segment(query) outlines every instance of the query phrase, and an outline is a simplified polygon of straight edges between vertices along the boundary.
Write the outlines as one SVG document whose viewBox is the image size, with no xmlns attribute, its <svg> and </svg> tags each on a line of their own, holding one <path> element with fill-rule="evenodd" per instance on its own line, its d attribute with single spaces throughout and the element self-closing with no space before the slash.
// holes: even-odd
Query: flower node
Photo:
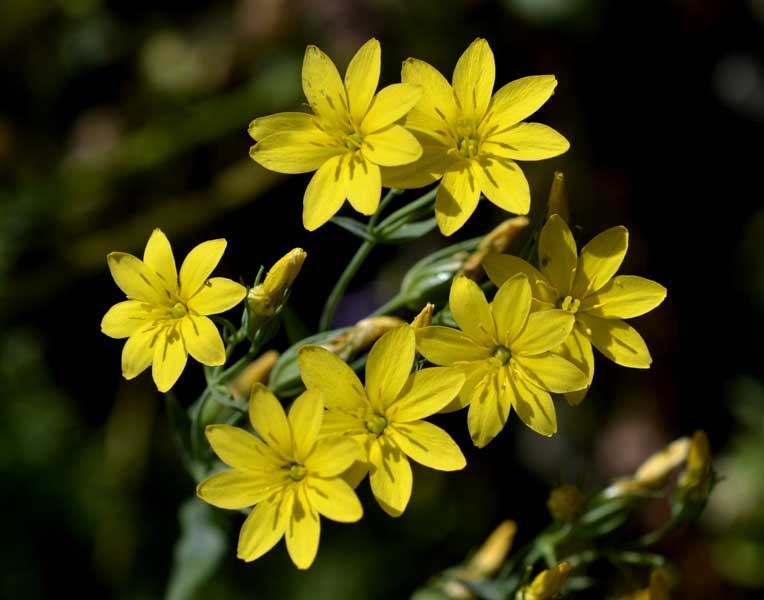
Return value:
<svg viewBox="0 0 764 600">
<path fill-rule="evenodd" d="M 501 361 L 503 365 L 506 365 L 509 361 L 511 357 L 511 353 L 510 350 L 503 346 L 497 346 L 493 352 L 493 356 Z"/>
<path fill-rule="evenodd" d="M 369 432 L 375 435 L 381 434 L 387 426 L 388 422 L 386 418 L 380 415 L 375 415 L 366 421 L 366 426 Z"/>
<path fill-rule="evenodd" d="M 559 301 L 558 306 L 561 309 L 572 314 L 576 314 L 578 311 L 581 303 L 579 299 L 569 295 Z"/>
<path fill-rule="evenodd" d="M 306 468 L 302 465 L 298 464 L 292 464 L 289 470 L 289 477 L 294 481 L 300 481 L 305 478 L 307 472 Z"/>
</svg>

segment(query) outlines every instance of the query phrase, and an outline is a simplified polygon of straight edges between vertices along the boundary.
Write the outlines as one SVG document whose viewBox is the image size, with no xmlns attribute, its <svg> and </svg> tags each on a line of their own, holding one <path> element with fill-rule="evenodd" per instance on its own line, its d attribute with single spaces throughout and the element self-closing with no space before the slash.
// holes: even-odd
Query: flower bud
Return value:
<svg viewBox="0 0 764 600">
<path fill-rule="evenodd" d="M 691 443 L 690 439 L 685 436 L 674 441 L 660 451 L 652 455 L 638 468 L 633 477 L 620 480 L 613 483 L 604 491 L 604 495 L 608 497 L 618 496 L 632 492 L 648 491 L 657 489 L 663 486 L 671 473 L 687 458 Z"/>
<path fill-rule="evenodd" d="M 434 311 L 434 304 L 428 302 L 416 317 L 415 317 L 411 323 L 411 326 L 415 329 L 426 327 L 432 324 L 432 319 Z"/>
<path fill-rule="evenodd" d="M 555 520 L 565 522 L 571 522 L 577 517 L 584 505 L 586 498 L 584 494 L 574 485 L 563 485 L 553 489 L 547 501 L 547 507 L 550 513 Z"/>
<path fill-rule="evenodd" d="M 556 214 L 560 216 L 567 224 L 570 220 L 570 213 L 566 188 L 565 184 L 564 175 L 561 171 L 556 171 L 553 177 L 553 181 L 550 190 L 548 202 L 547 219 Z"/>
<path fill-rule="evenodd" d="M 260 317 L 272 317 L 281 302 L 285 293 L 291 286 L 299 273 L 307 254 L 302 248 L 295 248 L 280 259 L 271 267 L 262 283 L 249 290 L 247 301 L 251 313 Z"/>
<path fill-rule="evenodd" d="M 369 347 L 386 332 L 405 324 L 403 320 L 390 316 L 378 316 L 361 320 L 352 327 L 345 333 L 335 338 L 322 346 L 346 361 L 352 356 Z"/>
<path fill-rule="evenodd" d="M 236 378 L 231 382 L 229 386 L 232 397 L 236 401 L 246 401 L 250 396 L 252 386 L 256 383 L 266 383 L 271 371 L 279 356 L 278 352 L 273 349 L 264 353 L 246 366 Z"/>
<path fill-rule="evenodd" d="M 518 216 L 504 221 L 485 236 L 481 240 L 476 251 L 468 257 L 462 269 L 462 273 L 474 280 L 479 279 L 482 275 L 482 269 L 481 265 L 484 258 L 490 253 L 504 253 L 515 238 L 529 223 L 529 219 L 524 216 Z"/>
<path fill-rule="evenodd" d="M 524 600 L 547 600 L 555 596 L 560 590 L 567 579 L 572 569 L 569 563 L 565 561 L 553 567 L 545 570 L 535 577 L 532 583 L 521 590 L 520 597 Z"/>
</svg>

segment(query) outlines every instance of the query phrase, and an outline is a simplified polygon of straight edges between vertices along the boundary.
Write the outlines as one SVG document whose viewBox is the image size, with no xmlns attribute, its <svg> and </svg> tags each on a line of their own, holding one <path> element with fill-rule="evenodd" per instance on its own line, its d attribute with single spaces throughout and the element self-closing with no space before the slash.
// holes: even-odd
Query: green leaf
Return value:
<svg viewBox="0 0 764 600">
<path fill-rule="evenodd" d="M 437 227 L 437 222 L 435 217 L 421 221 L 399 225 L 395 225 L 381 231 L 379 235 L 381 243 L 394 244 L 401 243 L 422 237 Z"/>
<path fill-rule="evenodd" d="M 375 241 L 375 237 L 368 231 L 367 226 L 354 219 L 346 217 L 333 217 L 330 221 L 334 224 L 362 239 L 371 242 Z"/>
<path fill-rule="evenodd" d="M 214 510 L 199 499 L 192 497 L 182 504 L 179 513 L 181 534 L 175 546 L 173 564 L 165 600 L 191 600 L 197 591 L 212 575 L 220 562 L 227 547 L 226 535 L 214 518 Z"/>
</svg>

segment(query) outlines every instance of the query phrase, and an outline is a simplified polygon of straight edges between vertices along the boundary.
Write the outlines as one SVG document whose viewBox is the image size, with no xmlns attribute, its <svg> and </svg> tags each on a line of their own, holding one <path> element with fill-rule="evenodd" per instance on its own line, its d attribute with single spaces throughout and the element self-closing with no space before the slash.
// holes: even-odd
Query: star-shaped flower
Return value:
<svg viewBox="0 0 764 600">
<path fill-rule="evenodd" d="M 648 368 L 652 361 L 648 348 L 639 333 L 622 319 L 643 315 L 659 305 L 666 297 L 666 288 L 656 282 L 637 276 L 615 275 L 625 256 L 628 246 L 628 230 L 621 226 L 611 228 L 599 234 L 583 247 L 579 255 L 572 233 L 563 219 L 557 215 L 552 215 L 542 229 L 539 240 L 539 261 L 541 271 L 519 258 L 507 255 L 491 254 L 484 259 L 483 266 L 492 282 L 498 286 L 517 273 L 523 273 L 528 277 L 537 309 L 561 309 L 575 316 L 575 327 L 562 348 L 562 353 L 588 375 L 587 388 L 565 395 L 569 402 L 576 405 L 582 401 L 594 375 L 594 362 L 592 344 L 605 356 L 620 365 L 635 368 Z"/>
<path fill-rule="evenodd" d="M 332 60 L 315 46 L 308 46 L 303 63 L 302 76 L 303 90 L 314 114 L 291 112 L 255 119 L 249 127 L 249 134 L 259 142 L 250 149 L 250 156 L 265 168 L 282 173 L 295 174 L 316 171 L 304 194 L 303 222 L 306 229 L 315 230 L 329 220 L 341 208 L 346 198 L 356 211 L 371 216 L 377 209 L 381 194 L 380 166 L 396 166 L 413 162 L 421 156 L 422 150 L 416 138 L 397 122 L 416 104 L 422 94 L 420 86 L 409 83 L 392 84 L 376 93 L 380 74 L 381 52 L 379 42 L 372 38 L 361 47 L 350 62 L 343 82 Z"/>
<path fill-rule="evenodd" d="M 424 149 L 420 160 L 404 167 L 383 170 L 383 182 L 386 186 L 401 188 L 422 187 L 442 177 L 436 196 L 435 211 L 440 230 L 445 235 L 450 235 L 459 229 L 476 209 L 481 192 L 493 203 L 504 210 L 518 214 L 529 213 L 530 195 L 528 183 L 516 160 L 539 160 L 553 157 L 566 152 L 570 145 L 564 137 L 546 125 L 522 121 L 537 110 L 552 96 L 557 80 L 551 75 L 525 77 L 505 85 L 492 95 L 495 81 L 495 66 L 493 54 L 485 39 L 476 39 L 461 56 L 454 70 L 452 87 L 440 72 L 426 62 L 410 58 L 402 64 L 402 82 L 420 84 L 426 91 L 417 105 L 406 115 L 405 126 L 414 132 Z"/>
<path fill-rule="evenodd" d="M 460 407 L 469 405 L 468 426 L 474 445 L 484 447 L 504 428 L 512 407 L 526 425 L 542 435 L 551 436 L 557 431 L 556 411 L 549 392 L 562 393 L 580 389 L 586 385 L 586 376 L 571 362 L 552 352 L 567 338 L 574 324 L 573 316 L 560 309 L 531 313 L 531 288 L 526 277 L 521 273 L 502 284 L 490 305 L 477 284 L 464 276 L 455 277 L 450 292 L 449 305 L 454 319 L 462 330 L 439 326 L 425 327 L 416 331 L 418 351 L 430 362 L 451 367 L 454 371 L 466 373 L 466 382 L 459 395 Z"/>
<path fill-rule="evenodd" d="M 185 367 L 188 354 L 201 363 L 210 366 L 223 365 L 226 359 L 225 349 L 219 332 L 207 315 L 221 313 L 237 305 L 246 295 L 245 287 L 229 279 L 220 277 L 207 279 L 220 260 L 227 244 L 224 239 L 211 240 L 198 245 L 185 258 L 178 273 L 169 241 L 161 230 L 155 228 L 146 246 L 142 260 L 124 252 L 113 252 L 108 255 L 108 263 L 113 279 L 129 299 L 113 306 L 102 319 L 101 331 L 112 338 L 128 338 L 122 353 L 122 374 L 127 379 L 132 379 L 151 365 L 153 378 L 160 392 L 166 392 L 174 385 Z"/>
<path fill-rule="evenodd" d="M 318 346 L 305 346 L 300 350 L 298 359 L 302 378 L 308 390 L 319 391 L 328 410 L 324 424 L 324 434 L 340 434 L 351 436 L 366 447 L 372 492 L 380 505 L 392 517 L 403 513 L 410 499 L 413 481 L 409 458 L 425 466 L 442 471 L 461 470 L 466 464 L 463 454 L 449 435 L 443 429 L 421 420 L 439 411 L 455 397 L 464 383 L 464 376 L 461 372 L 438 368 L 423 369 L 410 374 L 415 356 L 415 336 L 412 327 L 405 325 L 387 333 L 376 342 L 369 354 L 366 366 L 365 388 L 351 368 L 331 352 Z"/>
<path fill-rule="evenodd" d="M 241 509 L 255 505 L 242 526 L 237 551 L 238 557 L 246 561 L 252 561 L 266 553 L 284 536 L 290 557 L 298 568 L 307 569 L 312 564 L 318 549 L 320 533 L 320 515 L 339 522 L 356 522 L 362 517 L 363 509 L 354 491 L 340 476 L 360 454 L 360 446 L 348 438 L 318 438 L 325 412 L 318 393 L 307 391 L 296 399 L 287 416 L 277 398 L 261 384 L 255 384 L 250 400 L 249 417 L 257 437 L 240 428 L 219 424 L 208 426 L 205 431 L 212 448 L 222 461 L 233 468 L 214 475 L 198 485 L 197 494 L 203 500 L 220 508 Z"/>
</svg>

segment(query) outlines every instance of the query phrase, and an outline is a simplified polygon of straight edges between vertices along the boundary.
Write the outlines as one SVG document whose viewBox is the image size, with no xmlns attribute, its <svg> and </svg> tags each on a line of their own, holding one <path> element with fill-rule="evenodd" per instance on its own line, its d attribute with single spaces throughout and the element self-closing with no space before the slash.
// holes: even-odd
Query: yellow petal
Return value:
<svg viewBox="0 0 764 600">
<path fill-rule="evenodd" d="M 481 264 L 492 282 L 498 287 L 511 277 L 519 273 L 525 274 L 531 287 L 533 299 L 546 304 L 554 304 L 557 300 L 557 295 L 543 274 L 527 262 L 515 256 L 493 253 L 489 253 L 483 260 Z"/>
<path fill-rule="evenodd" d="M 348 104 L 345 88 L 336 67 L 329 57 L 315 46 L 311 45 L 306 48 L 302 71 L 302 79 L 303 91 L 314 113 L 333 127 L 340 127 L 349 121 Z"/>
<path fill-rule="evenodd" d="M 459 330 L 440 326 L 430 326 L 416 330 L 417 344 L 418 351 L 433 364 L 448 366 L 461 362 L 481 360 L 490 357 L 492 349 L 478 344 Z"/>
<path fill-rule="evenodd" d="M 107 258 L 108 266 L 117 286 L 122 290 L 129 299 L 142 301 L 154 305 L 168 304 L 172 295 L 165 287 L 154 271 L 137 258 L 129 254 L 120 252 L 111 252 Z"/>
<path fill-rule="evenodd" d="M 525 327 L 521 332 L 519 336 L 510 342 L 510 349 L 514 355 L 530 356 L 542 353 L 558 347 L 569 335 L 575 323 L 575 317 L 570 313 L 556 309 L 535 312 L 529 315 Z"/>
<path fill-rule="evenodd" d="M 488 200 L 503 210 L 517 214 L 523 215 L 528 213 L 530 206 L 530 192 L 527 180 L 521 169 L 514 161 L 499 155 L 481 156 L 480 162 L 476 164 L 475 171 L 478 175 L 480 187 Z"/>
<path fill-rule="evenodd" d="M 369 454 L 369 460 L 371 468 L 369 477 L 372 491 L 381 508 L 392 517 L 400 516 L 406 509 L 411 495 L 413 479 L 410 463 L 402 451 L 386 435 L 382 435 L 371 444 Z"/>
<path fill-rule="evenodd" d="M 422 147 L 422 154 L 419 159 L 411 163 L 394 167 L 383 167 L 381 171 L 383 187 L 403 189 L 410 189 L 424 187 L 438 180 L 454 163 L 454 159 L 448 153 L 448 148 L 441 143 L 436 141 L 432 137 L 417 131 L 412 131 L 413 135 Z"/>
<path fill-rule="evenodd" d="M 462 469 L 467 465 L 463 454 L 450 435 L 440 428 L 425 421 L 418 420 L 406 423 L 395 423 L 389 426 L 385 434 L 390 436 L 393 441 L 407 456 L 420 464 L 430 468 L 442 471 L 453 471 Z"/>
<path fill-rule="evenodd" d="M 622 366 L 634 368 L 649 368 L 652 361 L 649 351 L 643 339 L 635 329 L 623 321 L 616 319 L 602 319 L 585 313 L 578 315 L 582 330 L 596 348 L 609 359 Z"/>
<path fill-rule="evenodd" d="M 410 132 L 400 125 L 393 125 L 365 136 L 361 150 L 365 158 L 381 166 L 392 167 L 411 163 L 422 157 L 422 148 L 416 137 Z"/>
<path fill-rule="evenodd" d="M 111 307 L 104 316 L 101 323 L 101 331 L 107 336 L 118 339 L 128 337 L 134 334 L 146 321 L 150 319 L 150 307 L 142 302 L 134 300 L 128 300 L 119 303 Z"/>
<path fill-rule="evenodd" d="M 549 437 L 557 432 L 557 425 L 556 412 L 553 401 L 549 393 L 534 385 L 528 383 L 521 377 L 510 378 L 513 391 L 513 406 L 524 424 L 537 433 Z"/>
<path fill-rule="evenodd" d="M 304 194 L 303 219 L 304 226 L 308 231 L 313 231 L 328 221 L 341 207 L 346 197 L 345 172 L 342 168 L 343 164 L 343 156 L 337 155 L 326 161 L 316 172 L 311 179 Z"/>
<path fill-rule="evenodd" d="M 279 497 L 271 501 L 265 501 L 258 504 L 252 510 L 243 524 L 240 534 L 237 550 L 237 557 L 248 562 L 253 561 L 269 551 L 281 538 L 284 534 L 289 515 L 280 506 Z"/>
<path fill-rule="evenodd" d="M 135 377 L 145 370 L 152 362 L 154 355 L 154 348 L 161 332 L 161 328 L 154 326 L 153 323 L 147 323 L 146 325 L 138 329 L 130 335 L 123 348 L 121 356 L 122 374 L 125 379 L 131 379 Z"/>
<path fill-rule="evenodd" d="M 180 270 L 180 295 L 182 299 L 187 300 L 193 297 L 205 284 L 208 278 L 220 261 L 225 250 L 227 243 L 225 239 L 217 239 L 201 243 L 191 250 L 184 260 Z"/>
<path fill-rule="evenodd" d="M 524 122 L 513 126 L 504 132 L 492 135 L 486 139 L 481 147 L 483 151 L 493 153 L 516 160 L 528 161 L 548 159 L 562 154 L 568 150 L 570 145 L 566 138 L 550 127 L 539 123 L 528 123 Z"/>
<path fill-rule="evenodd" d="M 152 361 L 152 377 L 159 391 L 164 393 L 170 389 L 177 381 L 186 365 L 188 354 L 182 336 L 179 331 L 180 327 L 177 325 L 165 330 L 158 338 L 154 348 L 154 353 Z"/>
<path fill-rule="evenodd" d="M 200 483 L 196 490 L 198 497 L 208 503 L 220 508 L 237 510 L 251 506 L 265 500 L 283 487 L 284 483 L 277 481 L 267 475 L 254 473 L 238 470 L 227 470 L 214 475 Z"/>
<path fill-rule="evenodd" d="M 665 287 L 653 281 L 637 276 L 617 276 L 612 279 L 595 293 L 584 298 L 581 303 L 580 310 L 597 317 L 610 319 L 617 318 L 630 318 L 643 315 L 662 303 L 666 296 L 667 291 Z"/>
<path fill-rule="evenodd" d="M 216 314 L 227 311 L 241 302 L 246 295 L 247 291 L 245 287 L 238 283 L 227 278 L 219 277 L 208 278 L 198 292 L 189 299 L 187 304 L 190 309 L 201 315 L 209 315 Z"/>
<path fill-rule="evenodd" d="M 555 214 L 550 217 L 542 229 L 539 239 L 539 260 L 542 271 L 556 289 L 559 297 L 563 298 L 569 295 L 575 274 L 578 259 L 576 243 L 568 226 L 560 216 Z"/>
<path fill-rule="evenodd" d="M 350 113 L 355 123 L 360 124 L 366 114 L 379 82 L 381 59 L 381 51 L 379 42 L 372 37 L 358 50 L 348 65 L 345 76 L 345 85 L 349 101 Z"/>
<path fill-rule="evenodd" d="M 171 293 L 176 294 L 178 289 L 178 278 L 176 266 L 170 243 L 164 233 L 159 229 L 154 229 L 144 251 L 143 262 L 155 272 L 164 285 Z"/>
<path fill-rule="evenodd" d="M 415 354 L 415 334 L 412 327 L 405 325 L 387 332 L 375 343 L 370 352 L 366 363 L 365 378 L 367 396 L 371 404 L 377 412 L 382 413 L 395 401 L 408 378 L 413 367 Z"/>
<path fill-rule="evenodd" d="M 366 411 L 363 409 L 358 409 L 355 414 L 350 414 L 337 409 L 326 411 L 324 416 L 320 436 L 344 436 L 367 435 L 368 431 L 365 424 L 365 415 Z"/>
<path fill-rule="evenodd" d="M 318 513 L 308 500 L 304 484 L 296 488 L 291 516 L 285 534 L 287 549 L 291 559 L 299 569 L 306 569 L 310 567 L 314 560 L 317 553 L 320 536 L 320 521 Z"/>
<path fill-rule="evenodd" d="M 459 275 L 452 282 L 449 299 L 449 307 L 454 319 L 465 334 L 482 346 L 493 347 L 497 344 L 496 331 L 490 307 L 483 292 L 475 282 L 463 275 Z"/>
<path fill-rule="evenodd" d="M 478 396 L 479 392 L 478 388 L 484 384 L 484 379 L 496 373 L 501 367 L 501 362 L 497 359 L 491 358 L 489 359 L 468 363 L 460 367 L 465 376 L 465 382 L 456 401 L 444 408 L 442 412 L 450 412 L 454 410 L 458 410 L 467 406 Z"/>
<path fill-rule="evenodd" d="M 255 431 L 268 445 L 274 451 L 284 458 L 291 460 L 293 452 L 293 440 L 290 426 L 282 405 L 272 392 L 260 383 L 256 383 L 253 387 L 249 403 L 249 413 L 250 421 Z"/>
<path fill-rule="evenodd" d="M 623 260 L 628 247 L 628 230 L 622 226 L 617 226 L 609 229 L 599 234 L 583 247 L 580 254 L 572 291 L 572 295 L 577 298 L 582 298 L 597 291 L 607 283 L 617 271 Z"/>
<path fill-rule="evenodd" d="M 591 343 L 580 330 L 580 325 L 577 324 L 560 348 L 556 351 L 564 358 L 570 361 L 589 377 L 587 385 L 583 390 L 566 393 L 565 397 L 569 404 L 573 406 L 578 405 L 584 398 L 592 382 L 594 373 L 594 358 Z"/>
<path fill-rule="evenodd" d="M 285 131 L 269 135 L 250 148 L 250 157 L 257 163 L 271 171 L 288 174 L 297 174 L 310 172 L 317 169 L 331 158 L 346 151 L 337 141 L 313 125 L 311 129 L 307 129 L 300 131 Z"/>
<path fill-rule="evenodd" d="M 571 362 L 551 352 L 533 356 L 513 356 L 512 360 L 518 368 L 519 374 L 531 384 L 553 393 L 564 393 L 582 389 L 588 384 L 588 377 Z"/>
<path fill-rule="evenodd" d="M 506 380 L 506 376 L 502 369 L 493 371 L 481 379 L 472 392 L 468 415 L 468 426 L 471 438 L 475 446 L 481 448 L 487 445 L 504 427 L 508 418 L 511 406 L 511 391 Z"/>
<path fill-rule="evenodd" d="M 436 217 L 442 235 L 450 236 L 463 226 L 476 209 L 480 195 L 480 187 L 472 170 L 466 162 L 461 170 L 456 170 L 445 173 L 437 190 L 435 206 Z"/>
<path fill-rule="evenodd" d="M 520 334 L 527 321 L 531 306 L 531 287 L 526 276 L 520 272 L 504 282 L 499 288 L 491 304 L 491 310 L 496 327 L 498 341 L 505 346 L 509 346 Z"/>
<path fill-rule="evenodd" d="M 361 125 L 362 134 L 371 134 L 387 127 L 404 117 L 418 102 L 422 96 L 423 90 L 419 85 L 408 83 L 400 83 L 387 86 L 378 92 L 372 101 L 368 111 Z"/>
<path fill-rule="evenodd" d="M 259 474 L 272 480 L 286 482 L 286 472 L 281 469 L 283 462 L 274 451 L 258 438 L 241 428 L 223 424 L 212 424 L 205 427 L 205 434 L 215 454 L 226 464 L 237 469 L 253 473 L 253 477 Z"/>
<path fill-rule="evenodd" d="M 364 388 L 357 376 L 350 367 L 335 355 L 322 347 L 309 345 L 301 348 L 298 354 L 298 362 L 302 379 L 308 389 L 316 389 L 321 392 L 324 405 L 331 410 L 343 410 L 349 413 L 365 408 L 368 402 Z"/>
<path fill-rule="evenodd" d="M 366 460 L 365 453 L 360 445 L 348 437 L 330 436 L 319 440 L 310 454 L 305 460 L 305 465 L 311 475 L 324 478 L 332 478 L 340 475 L 350 468 L 356 460 Z M 332 410 L 326 413 L 325 419 L 332 415 Z"/>
<path fill-rule="evenodd" d="M 467 49 L 458 60 L 453 75 L 453 85 L 454 93 L 463 115 L 477 124 L 481 121 L 491 100 L 495 79 L 495 65 L 493 53 L 485 39 L 477 38 Z"/>
<path fill-rule="evenodd" d="M 411 83 L 418 84 L 425 91 L 415 109 L 419 113 L 427 115 L 436 120 L 437 129 L 444 132 L 448 132 L 449 124 L 456 121 L 458 111 L 451 85 L 439 71 L 424 61 L 413 58 L 409 58 L 403 62 L 401 75 L 403 83 Z"/>
<path fill-rule="evenodd" d="M 346 195 L 352 207 L 357 211 L 368 216 L 374 214 L 378 207 L 381 195 L 381 179 L 380 168 L 374 163 L 364 159 L 361 153 L 353 153 L 342 167 L 346 170 L 345 184 L 346 188 Z"/>
<path fill-rule="evenodd" d="M 306 390 L 293 402 L 288 414 L 288 419 L 294 442 L 295 460 L 302 465 L 314 448 L 321 428 L 324 411 L 320 393 L 316 390 Z"/>
<path fill-rule="evenodd" d="M 388 412 L 389 418 L 396 423 L 405 423 L 425 418 L 438 412 L 451 402 L 459 393 L 464 383 L 465 377 L 461 370 L 445 367 L 424 368 L 410 375 L 399 398 L 390 408 Z"/>
<path fill-rule="evenodd" d="M 261 140 L 268 136 L 279 133 L 309 132 L 315 129 L 315 119 L 314 115 L 300 112 L 284 112 L 254 119 L 250 124 L 248 128 L 249 135 L 255 140 Z"/>
<path fill-rule="evenodd" d="M 340 478 L 331 479 L 311 478 L 307 480 L 306 492 L 309 502 L 320 514 L 336 522 L 349 523 L 359 521 L 363 515 L 363 508 L 353 488 Z"/>
<path fill-rule="evenodd" d="M 552 75 L 542 75 L 525 77 L 511 82 L 503 86 L 494 94 L 486 116 L 480 127 L 479 134 L 483 137 L 500 132 L 518 123 L 535 112 L 551 97 L 557 84 L 556 78 Z"/>
<path fill-rule="evenodd" d="M 181 320 L 181 331 L 187 351 L 196 360 L 204 365 L 213 366 L 223 365 L 226 360 L 225 348 L 219 332 L 213 322 L 209 318 L 202 316 L 197 318 L 189 314 Z"/>
</svg>

